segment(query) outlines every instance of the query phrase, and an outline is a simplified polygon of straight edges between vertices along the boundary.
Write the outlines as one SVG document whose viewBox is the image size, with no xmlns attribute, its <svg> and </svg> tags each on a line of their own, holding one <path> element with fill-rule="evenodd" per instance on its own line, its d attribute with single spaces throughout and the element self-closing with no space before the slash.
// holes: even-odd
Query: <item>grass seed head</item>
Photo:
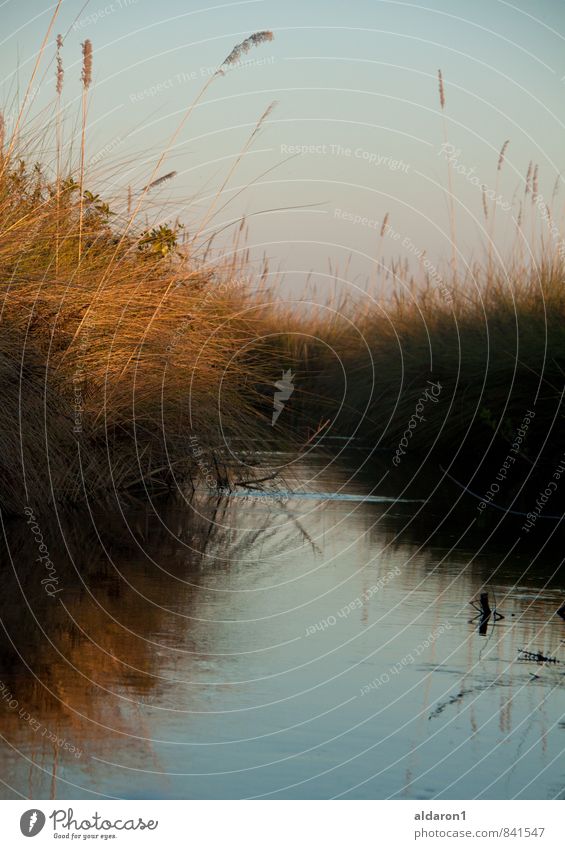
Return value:
<svg viewBox="0 0 565 849">
<path fill-rule="evenodd" d="M 89 89 L 92 79 L 92 58 L 93 56 L 92 43 L 89 38 L 82 43 L 82 52 L 83 58 L 81 79 L 85 90 Z"/>
<path fill-rule="evenodd" d="M 220 70 L 224 67 L 236 64 L 244 54 L 248 53 L 252 48 L 265 42 L 269 42 L 273 40 L 274 36 L 272 31 L 260 31 L 254 33 L 246 39 L 234 47 L 230 53 L 222 63 Z"/>
<path fill-rule="evenodd" d="M 441 109 L 443 110 L 445 107 L 445 97 L 443 77 L 441 69 L 438 69 L 438 74 L 439 94 Z"/>
<path fill-rule="evenodd" d="M 509 144 L 509 140 L 506 140 L 501 148 L 498 160 L 497 170 L 500 171 L 504 162 L 506 151 Z"/>
</svg>

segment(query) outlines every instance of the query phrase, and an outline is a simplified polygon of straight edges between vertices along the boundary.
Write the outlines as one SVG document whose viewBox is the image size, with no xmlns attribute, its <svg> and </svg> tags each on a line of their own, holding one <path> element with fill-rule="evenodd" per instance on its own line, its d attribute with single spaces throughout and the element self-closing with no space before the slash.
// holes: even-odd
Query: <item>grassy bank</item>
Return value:
<svg viewBox="0 0 565 849">
<path fill-rule="evenodd" d="M 475 495 L 467 495 L 478 504 L 493 483 L 493 491 L 480 511 L 488 513 L 494 503 L 528 513 L 538 489 L 557 471 L 565 449 L 562 439 L 565 366 L 565 272 L 558 259 L 507 272 L 477 268 L 472 278 L 449 285 L 450 298 L 431 286 L 404 288 L 405 295 L 360 308 L 328 322 L 322 313 L 307 320 L 297 314 L 280 316 L 275 324 L 293 329 L 284 342 L 290 349 L 298 389 L 290 403 L 297 422 L 318 419 L 324 436 L 352 436 L 352 443 L 379 454 L 379 476 L 385 459 L 389 472 L 403 484 L 417 478 L 423 466 L 434 473 L 428 478 L 431 489 L 445 470 Z M 551 513 L 559 512 L 565 500 L 563 492 L 553 497 Z"/>
<path fill-rule="evenodd" d="M 287 309 L 265 319 L 268 326 L 289 329 L 280 344 L 296 374 L 297 390 L 289 404 L 296 428 L 311 426 L 322 438 L 336 436 L 379 456 L 375 478 L 380 480 L 385 467 L 401 488 L 425 480 L 423 495 L 449 490 L 448 508 L 457 494 L 479 511 L 480 518 L 507 512 L 524 523 L 561 515 L 565 509 L 564 446 L 561 439 L 565 377 L 565 249 L 562 237 L 563 213 L 558 175 L 549 205 L 539 191 L 538 166 L 531 162 L 507 209 L 515 226 L 514 245 L 504 254 L 496 243 L 496 204 L 482 185 L 482 232 L 485 239 L 484 262 L 465 266 L 458 260 L 452 163 L 446 154 L 446 197 L 452 246 L 451 260 L 438 268 L 418 253 L 418 265 L 403 255 L 375 263 L 376 278 L 356 304 L 337 298 L 307 316 Z M 510 141 L 505 141 L 494 164 L 492 182 L 497 188 Z M 446 110 L 445 84 L 439 71 L 439 108 Z M 390 227 L 385 213 L 380 233 L 380 246 Z M 551 490 L 551 510 L 541 495 Z"/>
<path fill-rule="evenodd" d="M 495 492 L 481 510 L 505 504 L 526 513 L 537 488 L 553 475 L 563 454 L 560 439 L 565 362 L 565 271 L 561 247 L 538 228 L 538 168 L 529 168 L 519 205 L 515 248 L 507 265 L 494 262 L 494 207 L 483 198 L 485 232 L 490 233 L 484 265 L 457 272 L 454 258 L 443 275 L 421 262 L 417 275 L 404 257 L 379 266 L 387 271 L 356 305 L 337 301 L 304 314 L 277 306 L 276 291 L 264 300 L 246 265 L 242 224 L 233 249 L 215 257 L 201 240 L 186 238 L 178 222 L 148 221 L 148 198 L 172 173 L 163 173 L 167 151 L 211 82 L 248 50 L 273 36 L 260 31 L 236 46 L 202 89 L 149 174 L 148 183 L 110 199 L 100 197 L 85 168 L 86 115 L 93 57 L 90 42 L 83 43 L 83 97 L 78 145 L 65 147 L 58 118 L 39 140 L 26 136 L 19 116 L 10 139 L 0 132 L 0 377 L 6 390 L 0 412 L 0 507 L 11 513 L 45 499 L 73 504 L 105 501 L 122 492 L 165 492 L 204 481 L 207 488 L 230 485 L 274 470 L 249 469 L 244 460 L 248 448 L 294 443 L 300 452 L 329 437 L 347 438 L 386 459 L 400 483 L 416 478 L 423 462 L 433 471 L 432 482 L 447 469 L 451 483 L 479 502 L 490 485 L 504 484 L 504 499 Z M 195 231 L 198 236 L 209 222 L 231 175 L 269 114 L 266 109 Z M 293 376 L 278 394 L 286 396 L 275 427 L 271 427 L 275 383 L 282 371 Z M 46 165 L 35 163 L 34 152 L 53 137 L 56 153 Z M 57 117 L 63 85 L 61 41 L 58 37 L 56 60 Z M 509 144 L 505 141 L 498 160 L 496 182 Z M 452 235 L 456 233 L 453 204 L 449 203 Z M 545 222 L 551 225 L 557 215 L 548 208 Z M 440 73 L 440 106 L 446 108 Z M 383 217 L 381 243 L 389 218 Z"/>
<path fill-rule="evenodd" d="M 0 499 L 4 510 L 18 510 L 27 502 L 47 498 L 74 503 L 132 490 L 165 491 L 203 478 L 210 487 L 238 479 L 237 468 L 226 468 L 226 443 L 268 445 L 267 437 L 314 444 L 319 437 L 346 436 L 390 459 L 390 469 L 401 480 L 416 475 L 423 460 L 449 470 L 465 485 L 480 495 L 510 453 L 511 459 L 503 471 L 506 505 L 517 495 L 520 510 L 560 458 L 561 403 L 565 370 L 565 276 L 560 259 L 545 249 L 540 260 L 499 271 L 490 265 L 439 288 L 430 278 L 417 285 L 399 265 L 394 278 L 396 295 L 304 316 L 272 305 L 263 309 L 259 295 L 251 296 L 246 267 L 232 259 L 198 260 L 172 225 L 148 230 L 80 186 L 71 173 L 54 180 L 14 156 L 3 159 L 0 181 L 0 275 L 2 290 L 0 365 L 5 393 L 0 419 Z M 274 429 L 270 427 L 274 381 L 281 367 L 294 371 L 295 389 Z M 524 478 L 530 483 L 519 496 Z"/>
<path fill-rule="evenodd" d="M 225 474 L 215 453 L 227 438 L 249 439 L 257 425 L 254 387 L 263 380 L 259 359 L 254 354 L 256 329 L 247 315 L 248 284 L 243 269 L 234 260 L 198 261 L 180 245 L 173 250 L 172 229 L 148 232 L 127 218 L 114 215 L 104 201 L 80 187 L 71 174 L 53 182 L 36 166 L 29 169 L 24 161 L 14 157 L 0 162 L 0 284 L 1 288 L 0 361 L 4 398 L 0 416 L 0 503 L 4 509 L 18 510 L 23 503 L 50 497 L 74 502 L 136 488 L 163 489 L 203 472 L 224 483 Z"/>
<path fill-rule="evenodd" d="M 152 209 L 151 198 L 160 185 L 176 175 L 164 168 L 168 153 L 205 91 L 245 54 L 273 37 L 269 31 L 256 32 L 234 47 L 187 108 L 174 133 L 150 167 L 146 185 L 125 188 L 113 198 L 101 198 L 93 187 L 97 177 L 86 158 L 90 94 L 95 56 L 89 38 L 82 45 L 82 97 L 74 135 L 64 138 L 64 36 L 55 37 L 53 101 L 48 120 L 34 132 L 28 123 L 34 83 L 61 7 L 57 2 L 20 105 L 12 103 L 10 133 L 0 112 L 0 377 L 6 392 L 0 414 L 0 508 L 11 513 L 46 500 L 70 504 L 108 502 L 115 494 L 164 492 L 203 481 L 208 488 L 230 485 L 242 463 L 221 450 L 233 440 L 244 445 L 254 438 L 263 417 L 258 413 L 257 388 L 271 377 L 264 376 L 265 346 L 257 342 L 253 314 L 248 308 L 249 286 L 244 254 L 239 250 L 240 228 L 232 250 L 212 256 L 210 236 L 203 235 L 221 195 L 221 188 L 188 240 L 178 222 L 166 222 L 158 206 Z M 226 184 L 269 113 L 267 108 L 226 177 Z"/>
</svg>

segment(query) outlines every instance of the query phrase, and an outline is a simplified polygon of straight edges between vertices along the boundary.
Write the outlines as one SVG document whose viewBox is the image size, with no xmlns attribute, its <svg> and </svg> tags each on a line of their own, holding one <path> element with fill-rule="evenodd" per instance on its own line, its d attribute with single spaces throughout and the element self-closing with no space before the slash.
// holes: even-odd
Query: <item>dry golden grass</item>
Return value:
<svg viewBox="0 0 565 849">
<path fill-rule="evenodd" d="M 199 475 L 195 447 L 207 457 L 206 466 L 215 469 L 223 486 L 231 477 L 217 457 L 227 440 L 249 441 L 261 417 L 256 408 L 256 388 L 263 380 L 255 326 L 248 308 L 248 284 L 243 267 L 246 256 L 236 249 L 226 259 L 203 247 L 197 260 L 193 244 L 181 243 L 179 227 L 162 222 L 147 226 L 147 194 L 175 175 L 173 171 L 161 176 L 161 168 L 177 136 L 210 85 L 225 74 L 238 56 L 274 37 L 269 31 L 255 33 L 235 47 L 203 86 L 155 162 L 144 187 L 134 192 L 128 187 L 127 214 L 117 215 L 89 186 L 94 180 L 85 163 L 88 112 L 93 74 L 93 47 L 89 39 L 82 44 L 82 88 L 79 151 L 63 140 L 61 116 L 64 77 L 62 36 L 55 37 L 53 125 L 42 125 L 35 136 L 26 123 L 33 84 L 62 4 L 57 2 L 9 137 L 0 119 L 0 370 L 8 397 L 0 415 L 0 508 L 19 511 L 23 504 L 52 498 L 74 503 L 107 499 L 112 493 L 139 488 L 166 490 Z M 47 149 L 52 138 L 57 148 L 44 165 L 33 163 Z M 271 110 L 269 106 L 246 144 L 246 151 Z M 206 224 L 219 198 L 214 198 Z M 201 226 L 193 231 L 203 240 Z"/>
<path fill-rule="evenodd" d="M 456 263 L 456 227 L 451 168 L 448 161 L 447 190 L 452 252 L 448 269 L 440 272 L 420 259 L 419 268 L 411 269 L 406 258 L 381 262 L 380 253 L 389 215 L 384 217 L 379 240 L 377 278 L 368 284 L 366 297 L 353 304 L 337 296 L 321 309 L 308 313 L 276 309 L 264 317 L 266 328 L 288 328 L 288 336 L 281 343 L 298 374 L 299 415 L 332 420 L 326 432 L 359 437 L 369 445 L 389 450 L 397 445 L 429 380 L 442 383 L 441 403 L 427 405 L 426 418 L 410 437 L 410 449 L 421 452 L 440 451 L 445 462 L 456 453 L 476 457 L 492 443 L 504 449 L 528 409 L 537 410 L 526 455 L 534 463 L 539 449 L 542 467 L 560 455 L 561 447 L 556 435 L 563 421 L 561 400 L 565 373 L 565 248 L 558 176 L 549 205 L 539 193 L 539 166 L 530 163 L 519 200 L 512 210 L 516 227 L 514 244 L 505 262 L 496 247 L 496 201 L 489 203 L 483 189 L 482 200 L 485 223 L 485 260 L 461 272 Z M 442 72 L 438 71 L 439 101 L 444 139 L 447 143 L 445 83 Z M 499 150 L 495 174 L 495 198 L 510 141 L 506 139 Z"/>
<path fill-rule="evenodd" d="M 538 165 L 528 168 L 512 262 L 504 268 L 494 263 L 489 245 L 487 262 L 463 275 L 455 268 L 455 218 L 450 189 L 450 221 L 454 254 L 444 280 L 426 273 L 421 259 L 419 277 L 403 259 L 390 263 L 386 279 L 377 279 L 370 298 L 354 307 L 338 300 L 306 315 L 262 304 L 261 286 L 251 300 L 246 279 L 243 224 L 229 258 L 211 258 L 211 250 L 195 252 L 226 185 L 272 108 L 265 110 L 189 242 L 180 245 L 177 227 L 157 222 L 152 229 L 140 225 L 149 192 L 175 175 L 160 169 L 179 132 L 212 81 L 223 76 L 238 54 L 273 37 L 262 31 L 234 48 L 187 110 L 144 185 L 124 199 L 125 215 L 115 215 L 104 200 L 89 190 L 83 162 L 88 92 L 92 74 L 92 45 L 83 45 L 83 87 L 80 157 L 74 168 L 62 154 L 59 117 L 52 133 L 58 144 L 50 172 L 32 164 L 33 139 L 24 138 L 20 112 L 11 138 L 7 140 L 0 120 L 0 283 L 1 291 L 0 370 L 7 393 L 0 415 L 0 507 L 18 511 L 23 503 L 51 497 L 75 502 L 106 499 L 113 493 L 143 487 L 162 491 L 199 475 L 193 436 L 223 485 L 228 477 L 219 454 L 227 439 L 251 444 L 270 416 L 257 390 L 273 381 L 272 361 L 299 373 L 288 411 L 301 444 L 319 430 L 348 435 L 355 433 L 382 447 L 395 447 L 428 379 L 442 383 L 442 402 L 428 408 L 426 426 L 417 429 L 412 447 L 456 449 L 469 435 L 482 446 L 495 432 L 508 434 L 535 400 L 540 440 L 561 417 L 559 402 L 565 368 L 565 278 L 563 256 L 551 238 L 536 231 Z M 56 39 L 55 90 L 59 111 L 63 80 L 60 38 Z M 482 196 L 492 246 L 496 213 Z M 447 104 L 442 72 L 438 73 L 442 118 Z M 497 185 L 509 144 L 501 146 L 496 169 Z M 388 212 L 382 222 L 378 252 L 388 223 Z M 338 417 L 327 431 L 325 423 L 341 406 Z"/>
<path fill-rule="evenodd" d="M 480 452 L 494 437 L 507 443 L 528 409 L 536 409 L 535 426 L 531 427 L 529 453 L 532 458 L 545 438 L 544 459 L 561 451 L 558 434 L 563 418 L 560 402 L 565 374 L 565 270 L 558 256 L 549 261 L 508 269 L 480 268 L 449 287 L 449 297 L 429 280 L 427 286 L 406 285 L 401 294 L 347 310 L 337 304 L 331 320 L 325 308 L 306 318 L 298 312 L 265 316 L 265 322 L 290 332 L 281 344 L 292 352 L 291 361 L 298 374 L 302 408 L 322 417 L 336 417 L 327 433 L 361 436 L 363 443 L 389 450 L 397 445 L 429 380 L 442 384 L 440 402 L 426 406 L 425 419 L 411 436 L 410 449 L 417 453 L 437 449 L 446 460 L 460 449 L 466 453 Z"/>
<path fill-rule="evenodd" d="M 2 289 L 2 319 L 0 327 L 0 364 L 11 401 L 3 411 L 2 438 L 5 446 L 0 464 L 0 498 L 5 509 L 31 495 L 15 497 L 16 481 L 28 476 L 33 497 L 47 497 L 52 485 L 55 496 L 78 500 L 136 486 L 166 487 L 195 468 L 188 437 L 195 434 L 203 450 L 216 451 L 229 436 L 248 437 L 256 424 L 254 386 L 263 379 L 254 352 L 256 331 L 247 311 L 248 291 L 242 268 L 233 260 L 197 263 L 188 249 L 175 249 L 173 230 L 163 227 L 147 234 L 131 223 L 124 237 L 120 222 L 100 199 L 86 191 L 82 193 L 71 177 L 50 183 L 38 166 L 29 170 L 22 160 L 3 161 L 0 182 L 0 282 Z M 26 446 L 23 470 L 18 446 L 20 434 Z M 23 411 L 21 431 L 18 422 L 19 405 Z M 233 357 L 242 348 L 246 356 Z"/>
</svg>

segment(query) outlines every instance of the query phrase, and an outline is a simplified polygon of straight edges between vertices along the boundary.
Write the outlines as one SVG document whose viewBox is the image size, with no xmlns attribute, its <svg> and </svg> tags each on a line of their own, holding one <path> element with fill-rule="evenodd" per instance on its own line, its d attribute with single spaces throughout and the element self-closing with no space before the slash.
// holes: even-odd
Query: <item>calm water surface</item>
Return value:
<svg viewBox="0 0 565 849">
<path fill-rule="evenodd" d="M 49 598 L 39 583 L 43 575 L 32 534 L 26 526 L 4 526 L 5 589 L 1 603 L 3 624 L 0 707 L 3 791 L 4 798 L 459 798 L 564 798 L 565 780 L 564 678 L 561 664 L 539 664 L 520 656 L 523 648 L 564 659 L 565 624 L 555 613 L 565 598 L 565 576 L 549 555 L 536 560 L 511 544 L 478 552 L 471 546 L 433 545 L 407 526 L 422 504 L 363 498 L 371 491 L 361 476 L 349 482 L 346 471 L 313 458 L 295 471 L 296 479 L 282 497 L 214 499 L 202 495 L 184 504 L 71 521 L 36 510 L 61 591 Z M 469 602 L 485 589 L 504 617 L 480 632 Z"/>
</svg>

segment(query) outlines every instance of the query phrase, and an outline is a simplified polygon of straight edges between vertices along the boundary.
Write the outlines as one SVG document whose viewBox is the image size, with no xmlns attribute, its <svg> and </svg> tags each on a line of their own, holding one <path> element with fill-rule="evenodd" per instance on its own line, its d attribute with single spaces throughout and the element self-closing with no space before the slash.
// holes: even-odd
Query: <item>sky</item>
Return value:
<svg viewBox="0 0 565 849">
<path fill-rule="evenodd" d="M 42 142 L 41 158 L 53 162 L 53 132 L 41 133 L 55 115 L 54 41 L 58 32 L 65 36 L 62 54 L 65 73 L 63 94 L 65 138 L 76 138 L 80 117 L 81 41 L 92 39 L 95 67 L 88 101 L 87 182 L 122 209 L 128 185 L 136 192 L 148 181 L 163 149 L 171 147 L 158 173 L 178 172 L 151 197 L 150 220 L 179 218 L 190 233 L 219 231 L 217 245 L 230 245 L 241 215 L 247 216 L 252 267 L 266 252 L 273 268 L 284 272 L 291 291 L 299 293 L 310 274 L 310 289 L 323 298 L 334 286 L 335 273 L 347 282 L 347 293 L 373 285 L 378 273 L 377 257 L 398 258 L 443 277 L 454 241 L 460 267 L 483 255 L 489 238 L 503 257 L 511 252 L 529 161 L 538 164 L 539 193 L 551 207 L 560 229 L 563 197 L 552 198 L 556 180 L 565 167 L 565 3 L 544 1 L 511 3 L 504 0 L 401 2 L 395 0 L 309 1 L 252 0 L 205 4 L 200 0 L 91 0 L 64 0 L 47 44 L 34 84 L 29 120 Z M 56 4 L 35 0 L 4 0 L 0 5 L 0 99 L 8 128 L 12 125 Z M 255 47 L 244 57 L 247 63 L 213 78 L 214 71 L 236 44 L 260 30 L 273 30 L 274 40 Z M 179 131 L 179 124 L 206 82 L 206 92 Z M 437 72 L 442 68 L 446 108 L 440 108 Z M 249 136 L 271 103 L 273 107 L 248 148 Z M 546 224 L 537 218 L 527 231 L 541 232 Z M 508 139 L 503 167 L 497 170 L 500 149 Z M 451 160 L 452 202 L 448 194 L 448 156 Z"/>
</svg>

